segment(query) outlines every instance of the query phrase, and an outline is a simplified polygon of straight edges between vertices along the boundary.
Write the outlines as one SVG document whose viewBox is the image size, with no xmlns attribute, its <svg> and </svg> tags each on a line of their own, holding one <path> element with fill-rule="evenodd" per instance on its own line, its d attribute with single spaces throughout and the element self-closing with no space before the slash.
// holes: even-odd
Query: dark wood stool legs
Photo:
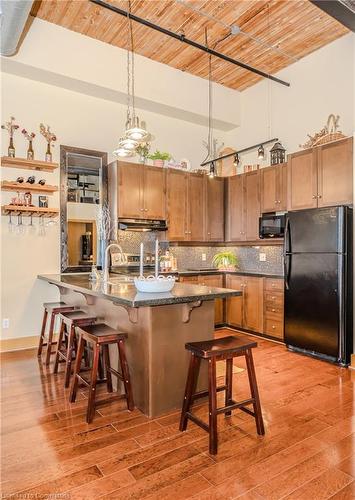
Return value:
<svg viewBox="0 0 355 500">
<path fill-rule="evenodd" d="M 79 383 L 80 382 L 89 387 L 88 403 L 86 420 L 89 424 L 93 420 L 97 406 L 116 399 L 126 399 L 128 410 L 132 411 L 134 408 L 133 395 L 129 371 L 125 351 L 125 345 L 124 334 L 117 334 L 116 331 L 107 326 L 99 324 L 84 328 L 83 326 L 79 328 L 80 335 L 74 372 L 74 377 L 71 389 L 70 398 L 70 402 L 75 402 Z M 113 393 L 112 378 L 112 374 L 122 381 L 124 386 L 124 394 L 119 394 L 115 397 L 108 399 L 96 401 L 96 388 L 98 383 L 106 382 L 108 393 Z M 84 351 L 85 342 L 91 344 L 93 349 L 93 356 L 90 379 L 88 380 L 82 376 L 82 372 L 87 371 L 81 369 L 81 363 Z M 109 344 L 117 344 L 120 363 L 121 373 L 114 369 L 110 364 L 109 349 Z M 100 354 L 102 346 L 103 364 L 102 369 L 106 374 L 106 378 L 98 378 L 100 375 Z"/>
<path fill-rule="evenodd" d="M 251 415 L 255 418 L 257 431 L 259 435 L 265 434 L 258 389 L 257 384 L 251 348 L 241 349 L 240 347 L 235 349 L 235 353 L 230 351 L 226 354 L 219 353 L 215 351 L 209 356 L 199 356 L 195 352 L 191 352 L 191 355 L 179 428 L 181 432 L 186 430 L 188 421 L 190 419 L 209 433 L 209 450 L 210 454 L 216 454 L 218 448 L 217 415 L 224 413 L 226 417 L 231 416 L 232 410 L 239 409 Z M 239 356 L 244 356 L 246 360 L 247 369 L 250 388 L 251 398 L 238 402 L 234 401 L 232 397 L 233 367 L 233 358 Z M 208 395 L 209 399 L 209 421 L 208 425 L 191 412 L 191 408 L 194 400 Z M 204 391 L 196 392 L 196 388 L 201 359 L 208 359 L 208 390 Z M 220 360 L 226 360 L 226 372 L 225 385 L 217 387 L 216 382 L 216 362 Z M 217 408 L 217 392 L 225 390 L 225 406 Z M 253 405 L 253 411 L 246 406 Z"/>
<path fill-rule="evenodd" d="M 46 308 L 44 308 L 42 324 L 40 337 L 38 349 L 37 354 L 37 356 L 41 356 L 44 342 L 45 336 L 46 325 L 47 323 L 48 312 Z"/>
</svg>

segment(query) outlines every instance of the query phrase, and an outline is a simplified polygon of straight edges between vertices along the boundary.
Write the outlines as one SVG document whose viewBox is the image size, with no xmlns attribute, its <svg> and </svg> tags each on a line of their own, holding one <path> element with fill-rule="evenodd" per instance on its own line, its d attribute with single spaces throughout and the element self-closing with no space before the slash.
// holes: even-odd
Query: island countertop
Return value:
<svg viewBox="0 0 355 500">
<path fill-rule="evenodd" d="M 62 274 L 38 275 L 38 278 L 52 284 L 84 294 L 107 299 L 112 302 L 132 307 L 158 306 L 216 299 L 242 295 L 242 291 L 200 285 L 181 283 L 176 283 L 172 291 L 167 293 L 142 293 L 137 291 L 132 281 L 132 277 L 112 275 L 108 283 L 89 281 L 89 273 L 78 273 L 76 274 Z"/>
</svg>

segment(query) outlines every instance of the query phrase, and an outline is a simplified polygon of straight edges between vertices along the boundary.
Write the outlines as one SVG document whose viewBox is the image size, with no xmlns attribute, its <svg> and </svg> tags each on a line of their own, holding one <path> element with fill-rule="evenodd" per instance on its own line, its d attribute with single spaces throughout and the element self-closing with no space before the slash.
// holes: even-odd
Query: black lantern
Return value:
<svg viewBox="0 0 355 500">
<path fill-rule="evenodd" d="M 271 164 L 272 165 L 283 163 L 285 162 L 286 152 L 285 148 L 284 148 L 280 142 L 276 142 L 270 150 Z"/>
</svg>

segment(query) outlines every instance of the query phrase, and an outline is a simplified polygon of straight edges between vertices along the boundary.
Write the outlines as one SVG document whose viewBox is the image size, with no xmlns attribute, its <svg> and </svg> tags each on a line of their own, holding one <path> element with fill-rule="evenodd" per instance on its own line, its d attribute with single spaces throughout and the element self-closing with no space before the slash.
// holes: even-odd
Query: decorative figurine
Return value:
<svg viewBox="0 0 355 500">
<path fill-rule="evenodd" d="M 29 142 L 27 153 L 27 159 L 29 160 L 33 160 L 34 158 L 34 153 L 32 145 L 32 142 L 35 136 L 35 132 L 34 134 L 33 132 L 29 134 L 26 130 L 27 129 L 23 129 L 22 132 L 22 133 L 24 136 Z"/>
<path fill-rule="evenodd" d="M 30 192 L 26 192 L 24 195 L 24 204 L 27 206 L 32 206 L 32 194 Z"/>
<path fill-rule="evenodd" d="M 286 158 L 285 157 L 286 150 L 285 149 L 280 142 L 276 142 L 271 149 L 270 152 L 271 165 L 275 165 L 277 164 L 284 163 Z"/>
<path fill-rule="evenodd" d="M 38 181 L 38 185 L 39 184 L 43 186 L 45 185 L 46 181 L 45 179 L 41 179 Z"/>
<path fill-rule="evenodd" d="M 11 116 L 9 122 L 5 122 L 5 124 L 1 126 L 1 128 L 8 131 L 10 139 L 8 150 L 8 156 L 14 158 L 15 156 L 15 149 L 13 141 L 13 137 L 14 133 L 19 127 L 20 126 L 14 123 L 15 119 L 15 117 Z"/>
<path fill-rule="evenodd" d="M 27 183 L 32 184 L 36 183 L 35 182 L 35 176 L 30 176 L 29 178 L 28 176 Z"/>
<path fill-rule="evenodd" d="M 327 120 L 327 124 L 318 132 L 313 135 L 307 134 L 308 140 L 306 143 L 298 145 L 299 147 L 305 149 L 317 146 L 321 144 L 325 144 L 333 141 L 341 139 L 346 137 L 339 129 L 339 115 L 330 114 Z"/>
<path fill-rule="evenodd" d="M 50 162 L 52 162 L 51 143 L 56 141 L 57 139 L 55 134 L 50 131 L 50 128 L 47 124 L 47 128 L 42 122 L 40 125 L 40 132 L 46 140 L 47 142 L 47 149 L 45 157 L 45 161 Z"/>
<path fill-rule="evenodd" d="M 40 195 L 38 199 L 39 199 L 39 207 L 46 208 L 48 208 L 48 196 L 46 196 Z"/>
<path fill-rule="evenodd" d="M 20 178 L 19 176 L 16 180 L 16 182 L 20 183 L 20 184 L 24 182 L 24 178 L 20 176 Z"/>
</svg>

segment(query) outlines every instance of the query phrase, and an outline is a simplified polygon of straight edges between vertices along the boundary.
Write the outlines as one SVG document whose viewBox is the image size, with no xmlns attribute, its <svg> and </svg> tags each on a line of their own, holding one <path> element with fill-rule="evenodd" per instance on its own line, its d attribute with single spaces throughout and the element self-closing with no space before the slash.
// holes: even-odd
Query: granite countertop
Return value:
<svg viewBox="0 0 355 500">
<path fill-rule="evenodd" d="M 211 300 L 233 296 L 238 296 L 243 295 L 241 291 L 192 284 L 176 283 L 172 291 L 167 293 L 142 293 L 137 291 L 134 285 L 132 276 L 126 276 L 110 275 L 110 283 L 94 282 L 89 281 L 89 273 L 78 273 L 76 274 L 64 274 L 38 275 L 38 278 L 52 284 L 71 289 L 71 290 L 89 295 L 107 299 L 116 303 L 132 307 L 155 306 L 194 302 L 198 300 Z"/>
</svg>

